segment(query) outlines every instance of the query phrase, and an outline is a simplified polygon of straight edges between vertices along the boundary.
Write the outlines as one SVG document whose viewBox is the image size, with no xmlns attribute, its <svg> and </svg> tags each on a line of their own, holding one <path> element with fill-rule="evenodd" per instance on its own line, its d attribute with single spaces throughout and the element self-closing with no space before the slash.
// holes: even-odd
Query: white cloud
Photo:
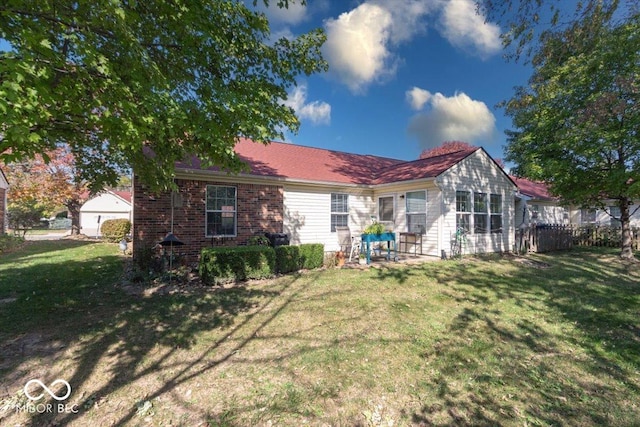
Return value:
<svg viewBox="0 0 640 427">
<path fill-rule="evenodd" d="M 496 53 L 501 49 L 500 29 L 497 25 L 485 22 L 484 16 L 477 15 L 474 0 L 367 0 L 348 12 L 343 13 L 336 18 L 327 19 L 324 23 L 327 39 L 323 47 L 323 54 L 329 65 L 329 74 L 344 84 L 354 93 L 364 92 L 369 85 L 393 77 L 400 61 L 394 50 L 402 43 L 409 42 L 417 36 L 426 32 L 429 25 L 434 25 L 443 36 L 454 46 L 484 58 Z"/>
<path fill-rule="evenodd" d="M 329 124 L 331 120 L 331 105 L 322 101 L 314 101 L 307 103 L 307 88 L 306 84 L 301 84 L 288 94 L 288 98 L 284 102 L 285 105 L 294 109 L 301 120 L 309 120 L 314 124 Z"/>
<path fill-rule="evenodd" d="M 369 3 L 364 3 L 349 12 L 341 14 L 338 18 L 325 21 L 327 40 L 323 47 L 323 53 L 329 64 L 330 73 L 344 83 L 354 92 L 361 92 L 369 84 L 382 78 L 386 75 L 393 74 L 395 68 L 388 46 L 390 39 L 390 28 L 392 24 L 391 14 L 385 8 Z"/>
<path fill-rule="evenodd" d="M 419 140 L 422 149 L 435 147 L 446 141 L 463 141 L 471 144 L 478 143 L 491 144 L 496 140 L 497 132 L 495 125 L 495 117 L 484 102 L 471 99 L 466 93 L 457 93 L 453 96 L 447 97 L 440 93 L 433 94 L 428 91 L 417 88 L 413 88 L 410 92 L 420 94 L 412 97 L 409 102 L 425 99 L 423 104 L 428 106 L 427 110 L 417 114 L 411 118 L 408 128 L 408 132 Z"/>
<path fill-rule="evenodd" d="M 265 6 L 262 2 L 259 2 L 258 9 L 265 12 L 271 24 L 297 25 L 298 24 L 305 21 L 308 17 L 308 10 L 306 6 L 301 5 L 299 1 L 295 2 L 296 3 L 290 1 L 287 8 L 281 8 L 277 6 L 276 1 L 271 1 L 269 7 Z"/>
<path fill-rule="evenodd" d="M 440 32 L 452 45 L 482 57 L 488 57 L 498 52 L 502 47 L 500 37 L 500 26 L 485 21 L 485 17 L 478 14 L 474 0 L 450 0 L 443 5 L 442 15 L 442 19 L 440 23 Z"/>
<path fill-rule="evenodd" d="M 428 91 L 417 87 L 413 87 L 412 89 L 406 92 L 406 98 L 409 103 L 414 110 L 420 110 L 424 105 L 433 95 Z"/>
</svg>

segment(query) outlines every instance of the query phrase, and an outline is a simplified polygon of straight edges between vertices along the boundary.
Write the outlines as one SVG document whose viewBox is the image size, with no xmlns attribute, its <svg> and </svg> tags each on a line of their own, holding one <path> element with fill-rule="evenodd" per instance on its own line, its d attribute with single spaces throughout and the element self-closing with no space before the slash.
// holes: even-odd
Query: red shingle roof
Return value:
<svg viewBox="0 0 640 427">
<path fill-rule="evenodd" d="M 131 192 L 129 191 L 110 191 L 114 194 L 118 196 L 129 203 L 131 203 Z"/>
<path fill-rule="evenodd" d="M 274 142 L 267 145 L 257 143 L 242 138 L 235 147 L 235 151 L 242 160 L 249 165 L 252 175 L 321 182 L 331 182 L 343 184 L 357 184 L 372 185 L 436 177 L 480 148 L 476 148 L 409 162 L 401 160 L 369 155 L 363 155 L 303 146 L 288 143 Z M 200 164 L 195 158 L 190 164 L 181 163 L 176 166 L 180 169 L 200 169 Z"/>
<path fill-rule="evenodd" d="M 529 180 L 524 178 L 518 178 L 514 176 L 511 176 L 511 179 L 515 182 L 521 193 L 534 199 L 543 200 L 555 200 L 555 198 L 549 193 L 547 185 L 542 182 L 534 181 Z"/>
</svg>

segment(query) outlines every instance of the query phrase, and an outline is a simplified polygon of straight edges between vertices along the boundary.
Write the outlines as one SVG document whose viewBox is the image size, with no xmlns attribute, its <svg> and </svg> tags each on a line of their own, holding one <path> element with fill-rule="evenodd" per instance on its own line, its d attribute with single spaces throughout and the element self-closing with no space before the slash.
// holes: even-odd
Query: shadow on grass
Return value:
<svg viewBox="0 0 640 427">
<path fill-rule="evenodd" d="M 115 281 L 122 273 L 122 258 L 116 255 L 101 256 L 99 265 L 95 260 L 81 261 L 68 260 L 58 264 L 38 263 L 31 265 L 20 265 L 20 261 L 46 255 L 60 248 L 55 245 L 45 244 L 26 253 L 13 255 L 16 266 L 0 271 L 1 277 L 11 277 L 15 286 L 0 286 L 0 290 L 15 295 L 16 300 L 0 306 L 0 324 L 12 326 L 0 332 L 0 382 L 7 388 L 1 392 L 12 394 L 24 387 L 25 375 L 42 374 L 41 360 L 59 361 L 65 358 L 64 349 L 82 343 L 80 352 L 73 353 L 73 372 L 46 372 L 41 380 L 48 384 L 56 378 L 64 378 L 75 390 L 94 389 L 95 375 L 108 358 L 109 373 L 103 373 L 101 380 L 107 381 L 80 402 L 79 413 L 36 413 L 30 418 L 31 426 L 50 425 L 63 426 L 79 420 L 97 397 L 109 395 L 124 387 L 159 371 L 167 372 L 161 385 L 152 385 L 144 394 L 149 401 L 174 390 L 180 385 L 219 366 L 247 345 L 265 327 L 280 314 L 302 289 L 285 298 L 281 295 L 300 279 L 298 275 L 283 279 L 272 289 L 239 286 L 227 288 L 203 288 L 187 294 L 157 295 L 145 298 L 126 294 Z M 175 356 L 176 352 L 197 347 L 198 354 L 168 369 L 164 364 L 166 360 Z M 209 344 L 197 342 L 201 332 L 224 328 L 221 338 Z M 127 424 L 136 416 L 137 408 L 133 405 L 113 425 Z M 29 366 L 40 366 L 39 372 L 25 372 Z M 66 248 L 79 248 L 84 243 L 72 242 Z M 253 329 L 252 335 L 244 336 L 246 328 Z M 253 320 L 258 314 L 261 320 L 256 326 Z M 244 313 L 243 320 L 237 323 L 238 316 Z M 19 283 L 20 277 L 29 279 Z"/>
<path fill-rule="evenodd" d="M 640 292 L 640 277 L 637 273 L 638 266 L 620 261 L 613 250 L 586 251 L 534 256 L 534 267 L 508 260 L 494 261 L 503 265 L 493 269 L 490 262 L 462 261 L 447 268 L 432 269 L 428 264 L 416 269 L 398 269 L 380 272 L 380 280 L 392 279 L 402 283 L 410 277 L 437 280 L 440 296 L 451 298 L 459 308 L 459 313 L 448 327 L 447 338 L 424 350 L 424 360 L 440 373 L 430 386 L 439 390 L 439 401 L 426 404 L 420 412 L 412 415 L 412 422 L 422 425 L 500 425 L 520 419 L 551 425 L 629 425 L 638 414 L 627 396 L 640 394 L 637 372 L 640 368 L 640 328 L 637 296 Z M 521 307 L 526 311 L 511 311 L 510 307 Z M 517 318 L 523 313 L 530 313 L 529 318 Z M 498 390 L 504 390 L 502 397 L 496 396 Z M 487 307 L 505 307 L 500 309 L 487 310 Z"/>
</svg>

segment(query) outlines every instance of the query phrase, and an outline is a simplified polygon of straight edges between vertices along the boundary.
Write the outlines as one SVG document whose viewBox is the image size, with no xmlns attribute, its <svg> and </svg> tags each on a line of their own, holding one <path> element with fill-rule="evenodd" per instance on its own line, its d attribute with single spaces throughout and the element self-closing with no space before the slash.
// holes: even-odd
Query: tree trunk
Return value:
<svg viewBox="0 0 640 427">
<path fill-rule="evenodd" d="M 621 224 L 622 242 L 621 252 L 620 256 L 624 259 L 634 259 L 632 236 L 630 224 L 630 211 L 629 206 L 630 204 L 628 199 L 624 198 L 620 202 L 620 210 L 621 216 L 620 220 Z"/>
<path fill-rule="evenodd" d="M 78 200 L 72 200 L 67 202 L 66 206 L 69 212 L 71 220 L 71 235 L 80 235 L 80 210 L 82 203 Z"/>
</svg>

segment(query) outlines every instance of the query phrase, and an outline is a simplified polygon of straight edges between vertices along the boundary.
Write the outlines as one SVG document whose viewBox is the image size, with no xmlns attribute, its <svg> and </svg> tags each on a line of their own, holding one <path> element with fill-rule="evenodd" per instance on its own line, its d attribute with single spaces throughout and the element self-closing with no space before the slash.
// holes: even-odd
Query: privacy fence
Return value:
<svg viewBox="0 0 640 427">
<path fill-rule="evenodd" d="M 516 230 L 516 237 L 515 250 L 520 253 L 533 252 L 545 252 L 570 249 L 574 246 L 586 246 L 617 247 L 621 246 L 622 237 L 620 228 L 600 226 L 585 226 L 579 227 L 567 225 L 559 225 L 539 224 L 525 228 Z M 632 243 L 634 250 L 640 250 L 640 229 L 636 228 L 631 230 L 632 234 Z"/>
</svg>

